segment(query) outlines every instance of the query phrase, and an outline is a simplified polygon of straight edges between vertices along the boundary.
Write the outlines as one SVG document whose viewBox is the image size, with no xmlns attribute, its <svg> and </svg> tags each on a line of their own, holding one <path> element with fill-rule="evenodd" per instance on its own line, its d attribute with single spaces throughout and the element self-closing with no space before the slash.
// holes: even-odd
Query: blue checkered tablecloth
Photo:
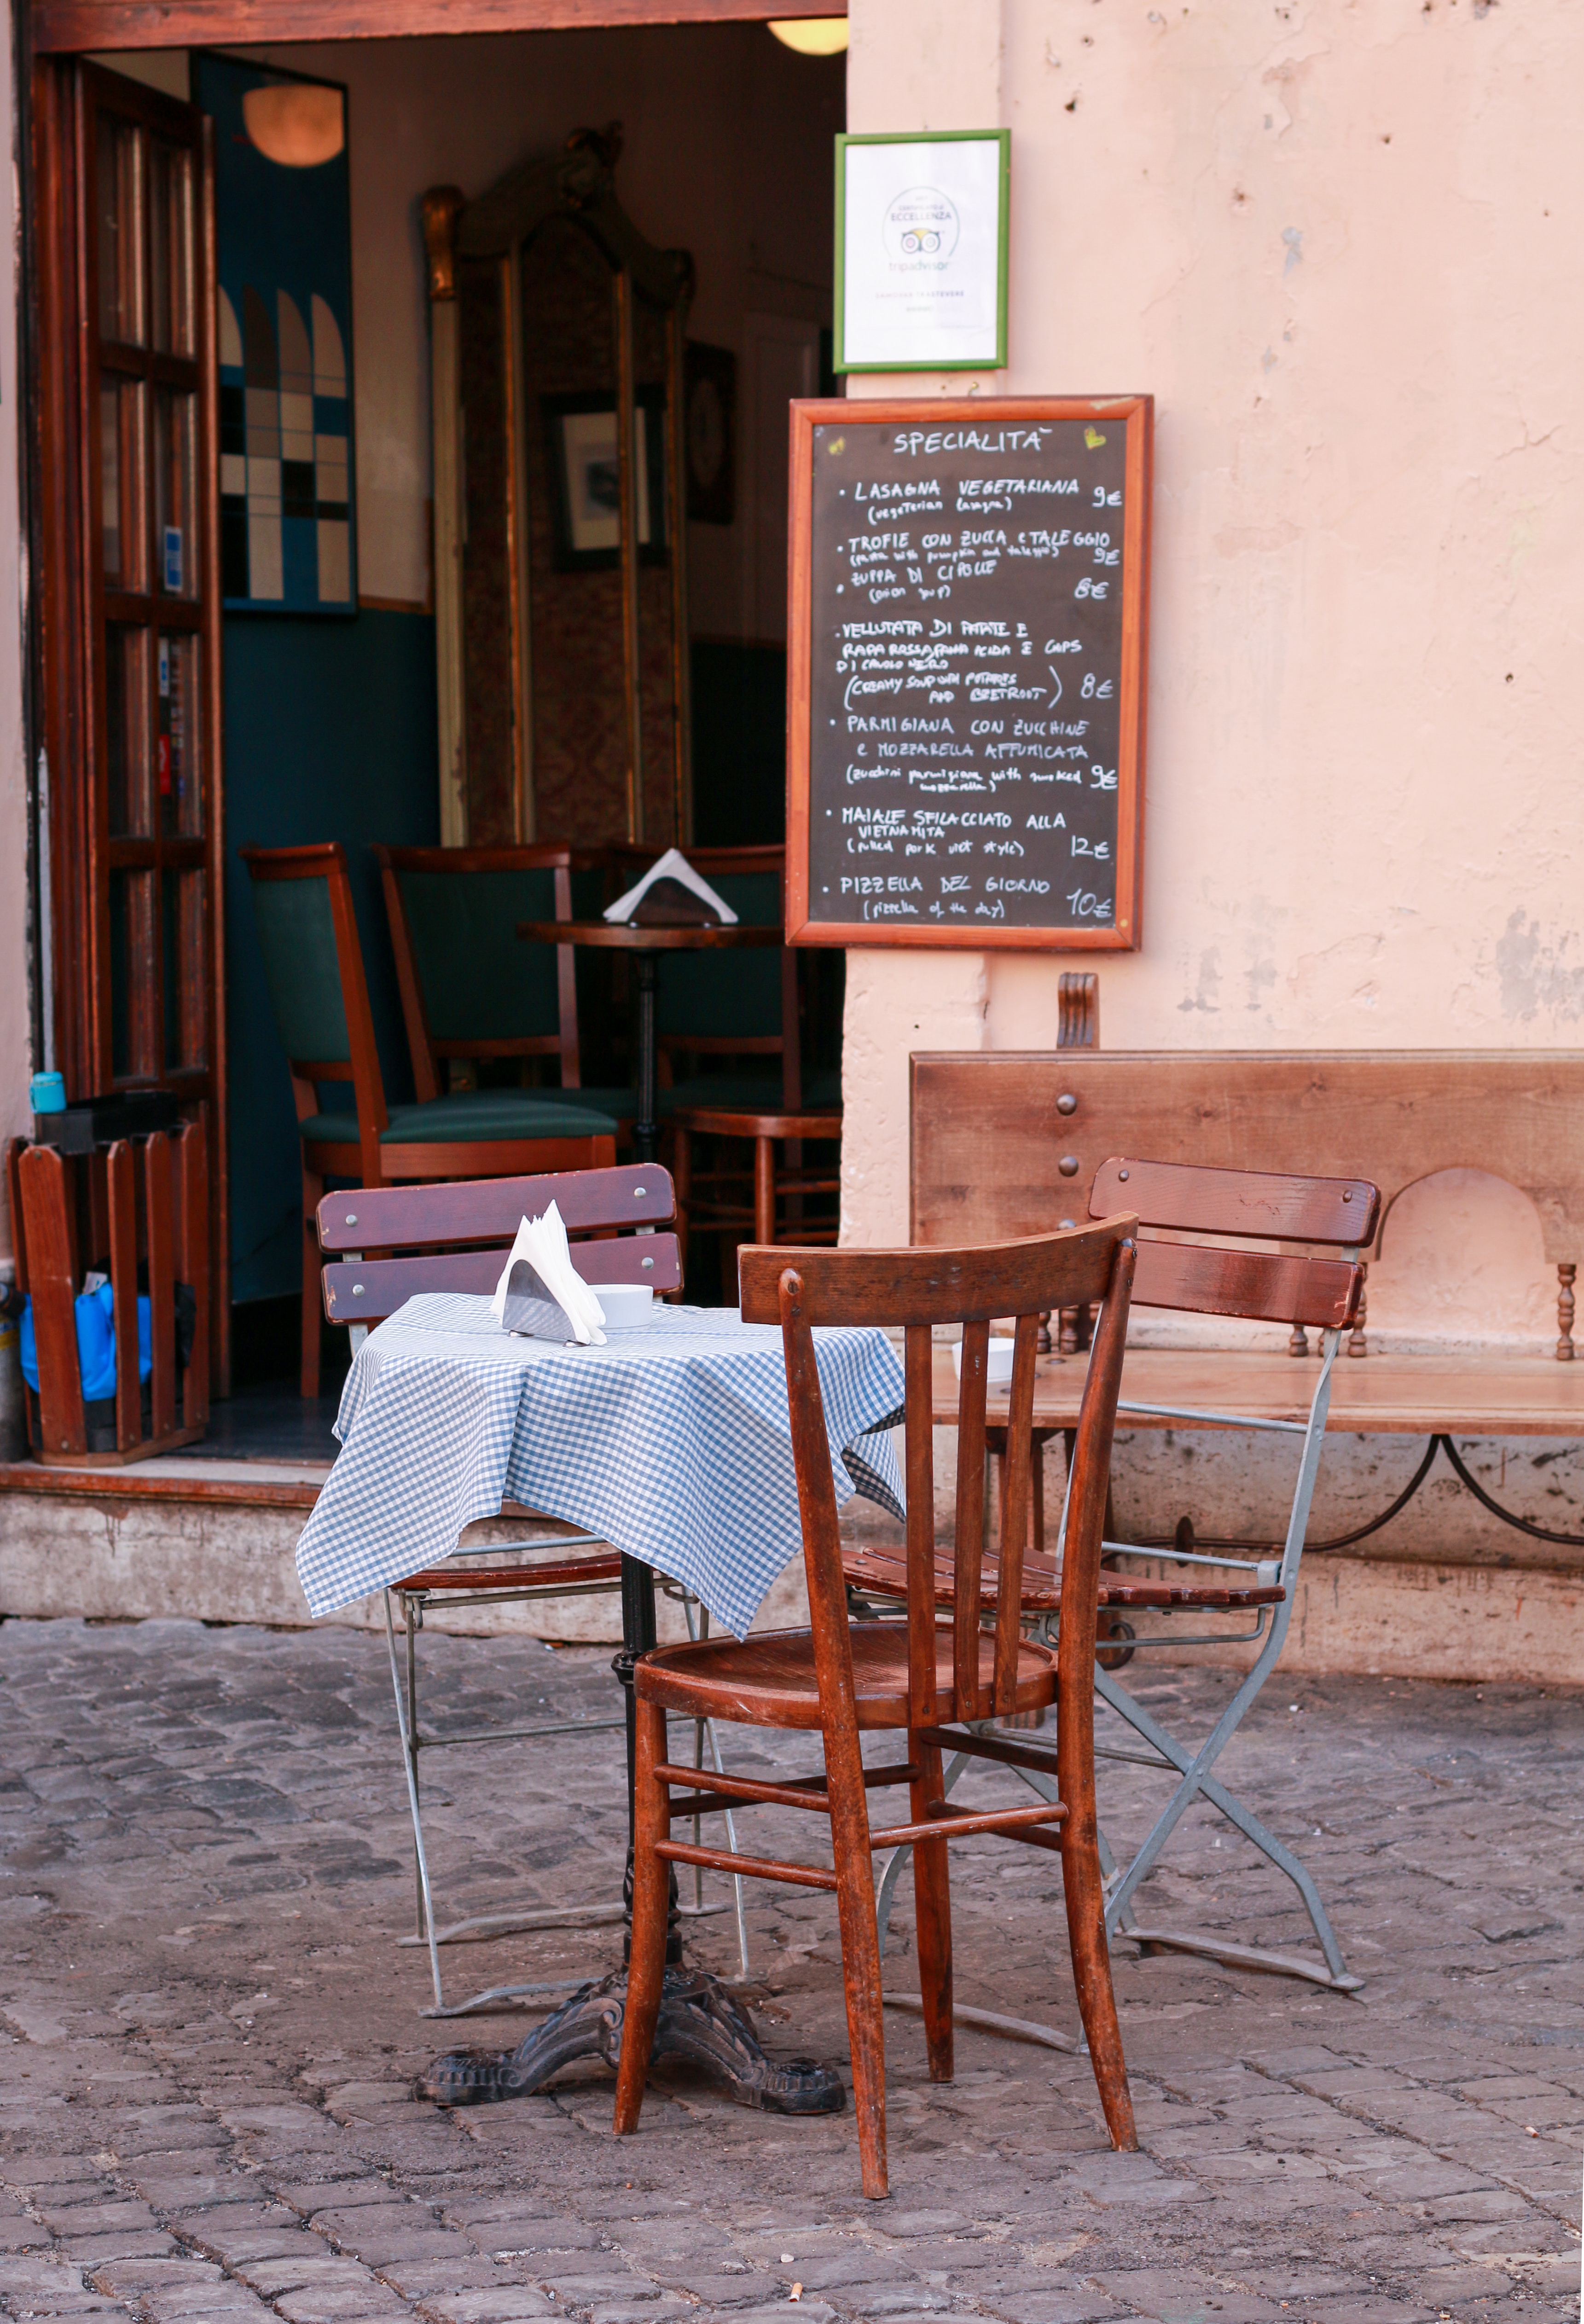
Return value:
<svg viewBox="0 0 1584 2324">
<path fill-rule="evenodd" d="M 777 1327 L 743 1324 L 735 1311 L 660 1307 L 651 1326 L 610 1336 L 603 1347 L 568 1347 L 504 1333 L 482 1296 L 428 1295 L 416 1297 L 367 1336 L 345 1383 L 335 1430 L 343 1447 L 298 1544 L 297 1568 L 312 1614 L 321 1617 L 452 1554 L 466 1525 L 496 1514 L 507 1498 L 577 1525 L 686 1585 L 734 1636 L 743 1636 L 772 1581 L 802 1547 L 781 1334 Z M 903 1488 L 888 1429 L 900 1419 L 905 1378 L 896 1350 L 875 1329 L 821 1329 L 815 1333 L 838 1505 L 861 1491 L 900 1517 Z"/>
</svg>

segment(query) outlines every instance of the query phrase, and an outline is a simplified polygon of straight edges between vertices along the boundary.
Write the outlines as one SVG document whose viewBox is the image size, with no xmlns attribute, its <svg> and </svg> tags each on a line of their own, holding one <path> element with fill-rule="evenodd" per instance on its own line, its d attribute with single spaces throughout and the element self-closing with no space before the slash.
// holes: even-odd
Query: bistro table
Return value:
<svg viewBox="0 0 1584 2324">
<path fill-rule="evenodd" d="M 622 1550 L 623 1647 L 613 1666 L 626 1693 L 630 1833 L 626 1899 L 630 1912 L 634 1744 L 632 1664 L 655 1643 L 654 1570 L 682 1582 L 734 1636 L 744 1636 L 770 1582 L 803 1547 L 781 1336 L 775 1328 L 743 1324 L 735 1310 L 658 1307 L 652 1323 L 585 1347 L 508 1334 L 479 1296 L 420 1295 L 371 1333 L 352 1363 L 335 1427 L 343 1447 L 299 1542 L 297 1567 L 312 1614 L 322 1617 L 455 1553 L 465 1525 L 497 1513 L 505 1499 L 581 1526 Z M 678 2057 L 714 2073 L 740 2103 L 783 2114 L 824 2114 L 845 2104 L 840 2074 L 809 2060 L 767 2060 L 747 2014 L 715 1978 L 685 1968 L 674 1915 L 655 2056 Z M 861 1492 L 900 1516 L 903 1489 L 889 1430 L 900 1420 L 905 1380 L 896 1351 L 879 1330 L 824 1328 L 814 1334 L 839 1505 Z M 447 2053 L 426 2078 L 430 2096 L 454 2105 L 529 2095 L 575 2058 L 618 2059 L 625 2000 L 626 1969 L 582 1987 L 513 2052 Z"/>
<path fill-rule="evenodd" d="M 661 952 L 785 945 L 785 934 L 779 926 L 726 924 L 649 925 L 603 920 L 523 921 L 515 931 L 521 940 L 545 944 L 580 945 L 629 952 L 634 955 L 637 986 L 636 1038 L 638 1115 L 633 1128 L 637 1157 L 641 1162 L 657 1159 L 658 1140 L 656 1008 L 658 956 Z"/>
</svg>

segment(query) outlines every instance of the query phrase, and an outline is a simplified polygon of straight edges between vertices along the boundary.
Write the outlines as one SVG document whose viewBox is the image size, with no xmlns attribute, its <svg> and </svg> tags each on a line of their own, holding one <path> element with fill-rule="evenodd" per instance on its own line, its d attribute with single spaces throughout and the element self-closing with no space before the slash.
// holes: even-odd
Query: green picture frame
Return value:
<svg viewBox="0 0 1584 2324">
<path fill-rule="evenodd" d="M 833 370 L 838 373 L 985 371 L 1004 368 L 1008 362 L 1008 284 L 1009 224 L 1010 130 L 839 134 L 835 140 Z M 848 262 L 848 230 L 850 212 L 849 161 L 853 153 L 877 148 L 918 148 L 918 167 L 894 171 L 899 186 L 891 212 L 875 216 L 876 235 L 888 235 L 886 267 L 889 272 L 948 266 L 952 254 L 930 244 L 943 219 L 952 219 L 960 235 L 962 217 L 949 189 L 936 197 L 944 206 L 939 219 L 900 208 L 913 194 L 936 191 L 931 180 L 943 173 L 931 158 L 941 147 L 971 145 L 995 148 L 993 172 L 981 172 L 981 180 L 991 180 L 996 212 L 994 227 L 993 353 L 983 340 L 971 350 L 954 349 L 944 340 L 926 347 L 926 323 L 892 325 L 892 335 L 901 349 L 877 349 L 875 329 L 866 337 L 853 328 L 847 300 L 860 292 Z M 979 266 L 984 265 L 989 244 L 981 217 L 971 220 Z M 921 352 L 909 355 L 905 350 L 908 327 L 916 328 Z M 864 189 L 858 198 L 872 205 L 872 189 Z"/>
</svg>

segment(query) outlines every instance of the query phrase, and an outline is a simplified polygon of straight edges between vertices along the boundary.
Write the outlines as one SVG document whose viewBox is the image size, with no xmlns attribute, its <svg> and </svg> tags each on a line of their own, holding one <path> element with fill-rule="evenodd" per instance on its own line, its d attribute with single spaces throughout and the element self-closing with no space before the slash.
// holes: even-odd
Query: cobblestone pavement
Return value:
<svg viewBox="0 0 1584 2324">
<path fill-rule="evenodd" d="M 411 1878 L 383 1642 L 355 1633 L 9 1622 L 0 1628 L 5 1881 L 0 1889 L 0 2309 L 5 2315 L 301 2324 L 497 2324 L 564 2314 L 590 2324 L 777 2317 L 1061 2324 L 1126 2316 L 1170 2324 L 1353 2324 L 1577 2315 L 1584 2030 L 1579 2002 L 1584 1702 L 1576 1696 L 1359 1679 L 1273 1686 L 1222 1767 L 1282 1834 L 1300 1840 L 1366 1987 L 1358 1997 L 1121 1945 L 1116 1970 L 1144 2152 L 1111 2154 L 1083 2060 L 964 2029 L 954 2085 L 929 2085 L 917 2020 L 889 2016 L 891 2200 L 862 2202 L 851 2116 L 799 2125 L 743 2112 L 697 2083 L 656 2087 L 634 2140 L 612 2139 L 609 2079 L 593 2072 L 543 2098 L 450 2116 L 412 2098 L 411 2080 L 449 2032 L 422 2020 L 424 1956 L 395 1943 L 411 1921 Z M 606 1733 L 442 1759 L 433 1823 L 449 1912 L 611 1901 L 625 1842 L 619 1736 Z M 1054 1860 L 972 1840 L 953 1849 L 960 2000 L 1073 2027 Z M 833 1899 L 785 1888 L 751 1894 L 755 2001 L 773 2049 L 846 2059 Z M 604 1654 L 432 1637 L 424 1645 L 437 1717 L 457 1723 L 612 1707 Z M 1190 1817 L 1151 1891 L 1153 1915 L 1293 1948 L 1303 1933 L 1276 1881 L 1208 1817 Z M 449 1977 L 479 1984 L 603 1970 L 620 1941 L 609 1925 L 449 1951 Z M 1170 1725 L 1206 1721 L 1227 1682 L 1159 1669 L 1141 1683 Z M 1154 1778 L 1125 1767 L 1105 1775 L 1102 1803 L 1118 1837 L 1140 1831 Z M 734 1960 L 729 1917 L 691 1923 L 695 1956 L 723 1971 Z M 887 1977 L 916 1987 L 906 1879 Z M 726 1731 L 736 1765 L 766 1766 L 764 1738 Z M 498 2015 L 475 2038 L 516 2040 L 525 2019 Z M 776 1765 L 809 1750 L 777 1738 Z"/>
</svg>

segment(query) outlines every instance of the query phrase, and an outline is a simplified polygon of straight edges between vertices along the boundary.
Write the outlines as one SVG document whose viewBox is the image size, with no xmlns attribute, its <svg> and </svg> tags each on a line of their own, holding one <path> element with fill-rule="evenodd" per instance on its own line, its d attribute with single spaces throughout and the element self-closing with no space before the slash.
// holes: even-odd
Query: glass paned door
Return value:
<svg viewBox="0 0 1584 2324">
<path fill-rule="evenodd" d="M 215 1309 L 224 1346 L 226 1289 L 218 733 L 220 613 L 212 173 L 206 121 L 195 109 L 85 61 L 61 59 L 35 66 L 36 177 L 41 189 L 41 540 L 44 602 L 44 729 L 51 773 L 50 882 L 54 1053 L 74 1099 L 151 1085 L 169 1088 L 189 1117 L 207 1117 Z"/>
</svg>

